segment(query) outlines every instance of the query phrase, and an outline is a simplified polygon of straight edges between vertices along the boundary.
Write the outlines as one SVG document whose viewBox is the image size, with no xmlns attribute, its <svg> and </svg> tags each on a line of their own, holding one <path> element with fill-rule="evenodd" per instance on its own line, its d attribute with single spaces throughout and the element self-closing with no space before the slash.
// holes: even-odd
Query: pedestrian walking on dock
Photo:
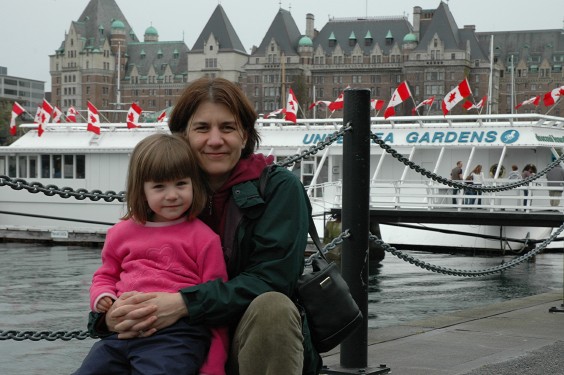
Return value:
<svg viewBox="0 0 564 375">
<path fill-rule="evenodd" d="M 107 313 L 118 298 L 127 298 L 131 292 L 176 292 L 181 289 L 215 280 L 227 281 L 227 273 L 219 236 L 197 217 L 206 207 L 206 189 L 197 166 L 196 158 L 183 137 L 168 134 L 158 133 L 141 140 L 134 149 L 130 159 L 128 173 L 126 213 L 121 221 L 108 230 L 102 253 L 102 264 L 94 274 L 90 291 L 91 310 L 97 313 Z M 75 375 L 128 374 L 132 372 L 142 374 L 188 374 L 225 375 L 225 364 L 227 360 L 229 343 L 227 327 L 207 327 L 204 322 L 193 322 L 184 317 L 168 327 L 160 329 L 138 330 L 138 339 L 120 340 L 117 333 L 110 334 L 94 344 Z"/>
<path fill-rule="evenodd" d="M 172 112 L 169 123 L 170 132 L 184 136 L 194 153 L 207 185 L 208 202 L 199 218 L 220 235 L 227 265 L 229 281 L 216 280 L 182 289 L 175 293 L 140 293 L 125 299 L 117 299 L 106 314 L 93 314 L 90 324 L 94 332 L 116 331 L 120 338 L 137 337 L 140 330 L 150 333 L 164 329 L 180 319 L 185 319 L 191 323 L 203 323 L 212 327 L 229 324 L 231 346 L 226 374 L 317 375 L 322 367 L 321 358 L 313 346 L 308 326 L 300 307 L 294 303 L 296 284 L 304 269 L 311 206 L 303 185 L 293 173 L 282 167 L 270 166 L 268 182 L 259 192 L 258 180 L 264 169 L 272 163 L 273 158 L 255 152 L 259 145 L 260 137 L 255 125 L 257 115 L 251 103 L 238 85 L 221 78 L 201 78 L 190 83 L 181 95 Z"/>
<path fill-rule="evenodd" d="M 547 185 L 553 189 L 549 190 L 549 196 L 554 199 L 550 199 L 550 205 L 553 207 L 559 206 L 560 202 L 560 198 L 562 195 L 562 191 L 564 183 L 564 170 L 560 163 L 553 168 L 547 172 L 546 176 L 548 183 Z"/>
</svg>

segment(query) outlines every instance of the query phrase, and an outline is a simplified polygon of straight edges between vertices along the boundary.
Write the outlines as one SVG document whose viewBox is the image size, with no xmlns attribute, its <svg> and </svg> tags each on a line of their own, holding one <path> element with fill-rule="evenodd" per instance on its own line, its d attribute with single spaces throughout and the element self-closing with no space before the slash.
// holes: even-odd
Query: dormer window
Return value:
<svg viewBox="0 0 564 375">
<path fill-rule="evenodd" d="M 352 32 L 351 33 L 349 37 L 349 46 L 354 46 L 356 43 L 356 37 L 354 31 Z"/>
<path fill-rule="evenodd" d="M 331 47 L 335 47 L 336 43 L 336 39 L 333 32 L 332 32 L 328 39 L 328 46 Z"/>
</svg>

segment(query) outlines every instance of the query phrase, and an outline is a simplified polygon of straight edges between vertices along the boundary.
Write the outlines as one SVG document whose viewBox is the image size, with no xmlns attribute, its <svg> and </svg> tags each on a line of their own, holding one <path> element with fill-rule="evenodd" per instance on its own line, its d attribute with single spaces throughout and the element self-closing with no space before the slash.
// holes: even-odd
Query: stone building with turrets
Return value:
<svg viewBox="0 0 564 375">
<path fill-rule="evenodd" d="M 316 29 L 314 14 L 305 14 L 305 33 L 301 32 L 291 12 L 279 8 L 259 44 L 246 51 L 222 6 L 217 6 L 191 49 L 182 41 L 160 41 L 157 29 L 151 25 L 145 31 L 143 42 L 139 40 L 114 0 L 91 0 L 79 19 L 72 22 L 61 44 L 50 57 L 53 104 L 65 109 L 72 105 L 84 110 L 87 101 L 91 101 L 100 109 L 124 109 L 134 100 L 146 111 L 158 111 L 172 105 L 188 82 L 203 76 L 227 78 L 241 86 L 259 113 L 266 113 L 284 107 L 289 87 L 295 92 L 301 107 L 299 117 L 325 117 L 326 109 L 316 107 L 314 113 L 306 107 L 315 100 L 334 101 L 346 87 L 370 89 L 372 98 L 388 101 L 400 82 L 408 82 L 413 98 L 396 107 L 396 114 L 410 115 L 414 104 L 435 96 L 434 105 L 423 113 L 439 114 L 442 98 L 464 78 L 468 79 L 473 95 L 469 100 L 477 102 L 484 96 L 489 96 L 489 111 L 496 113 L 510 113 L 515 105 L 532 96 L 541 95 L 564 84 L 564 30 L 543 30 L 500 32 L 477 32 L 474 25 L 458 26 L 448 4 L 441 1 L 437 8 L 429 9 L 414 6 L 412 22 L 405 16 L 389 16 L 329 19 L 320 29 Z M 518 111 L 547 112 L 547 107 L 527 106 Z M 548 110 L 555 115 L 561 115 L 564 100 Z M 459 104 L 451 113 L 461 114 L 467 111 Z"/>
<path fill-rule="evenodd" d="M 143 42 L 139 40 L 122 12 L 114 0 L 91 0 L 77 21 L 72 22 L 60 46 L 50 58 L 50 72 L 52 80 L 52 104 L 64 110 L 71 106 L 81 109 L 85 109 L 89 100 L 100 110 L 127 110 L 134 100 L 146 111 L 157 111 L 171 105 L 187 82 L 187 54 L 189 49 L 183 41 L 160 41 L 157 29 L 151 25 L 145 31 Z M 124 120 L 118 117 L 109 120 Z"/>
</svg>

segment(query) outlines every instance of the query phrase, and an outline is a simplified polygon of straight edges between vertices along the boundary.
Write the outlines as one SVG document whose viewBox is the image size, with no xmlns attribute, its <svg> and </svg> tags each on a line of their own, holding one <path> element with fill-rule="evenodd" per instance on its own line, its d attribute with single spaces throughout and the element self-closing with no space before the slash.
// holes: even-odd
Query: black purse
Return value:
<svg viewBox="0 0 564 375">
<path fill-rule="evenodd" d="M 327 261 L 321 246 L 313 220 L 310 215 L 309 233 L 318 250 L 312 257 L 312 272 L 303 274 L 298 281 L 296 292 L 298 303 L 304 308 L 311 334 L 313 345 L 319 353 L 327 352 L 335 347 L 356 330 L 363 320 L 363 316 L 358 306 L 352 297 L 348 286 L 341 274 L 336 263 Z"/>
<path fill-rule="evenodd" d="M 337 264 L 328 262 L 323 252 L 321 244 L 313 219 L 310 214 L 309 221 L 309 235 L 319 251 L 311 257 L 313 271 L 309 273 L 304 273 L 298 280 L 296 291 L 297 302 L 304 310 L 315 349 L 320 353 L 325 353 L 336 347 L 362 323 L 363 316 L 338 268 Z M 269 173 L 273 166 L 268 166 L 263 171 L 259 179 L 259 193 L 263 197 Z"/>
</svg>

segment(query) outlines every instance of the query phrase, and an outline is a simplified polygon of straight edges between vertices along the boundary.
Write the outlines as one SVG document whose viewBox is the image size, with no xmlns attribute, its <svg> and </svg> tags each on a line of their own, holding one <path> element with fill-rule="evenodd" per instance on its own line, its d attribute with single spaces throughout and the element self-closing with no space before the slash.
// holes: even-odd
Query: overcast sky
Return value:
<svg viewBox="0 0 564 375">
<path fill-rule="evenodd" d="M 190 50 L 219 2 L 220 2 L 248 53 L 254 44 L 258 46 L 280 7 L 290 11 L 301 33 L 305 33 L 305 14 L 312 13 L 315 17 L 315 28 L 321 29 L 330 17 L 400 16 L 405 14 L 412 24 L 413 6 L 420 6 L 424 9 L 435 9 L 440 4 L 439 0 L 260 0 L 115 0 L 138 37 L 142 40 L 145 29 L 151 25 L 157 29 L 160 41 L 184 40 Z M 58 48 L 70 26 L 71 21 L 77 20 L 87 5 L 89 0 L 0 0 L 0 66 L 7 66 L 9 75 L 45 81 L 46 91 L 50 91 L 49 56 Z M 562 29 L 564 17 L 564 0 L 449 0 L 448 4 L 459 28 L 470 24 L 475 25 L 478 32 L 515 30 Z"/>
</svg>

